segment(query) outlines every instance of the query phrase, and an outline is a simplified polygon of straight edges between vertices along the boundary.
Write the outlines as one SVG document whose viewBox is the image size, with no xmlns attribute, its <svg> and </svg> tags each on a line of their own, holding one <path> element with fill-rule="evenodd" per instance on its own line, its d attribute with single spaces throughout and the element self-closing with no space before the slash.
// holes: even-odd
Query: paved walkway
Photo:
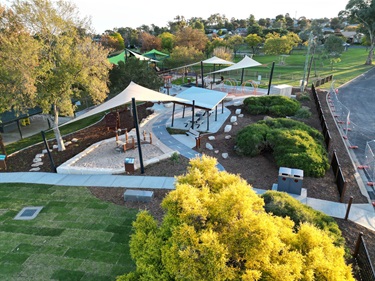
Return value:
<svg viewBox="0 0 375 281">
<path fill-rule="evenodd" d="M 93 186 L 113 188 L 141 188 L 164 189 L 174 189 L 175 178 L 169 177 L 118 175 L 73 175 L 38 172 L 16 172 L 12 173 L 0 173 L 0 183 L 25 183 L 48 184 L 67 186 Z M 347 204 L 327 201 L 303 196 L 295 196 L 291 195 L 303 203 L 330 216 L 343 219 L 347 211 Z M 374 208 L 369 204 L 353 204 L 350 209 L 349 215 L 348 219 L 374 231 L 375 231 L 375 215 Z M 255 189 L 258 194 L 264 193 L 267 190 Z"/>
</svg>

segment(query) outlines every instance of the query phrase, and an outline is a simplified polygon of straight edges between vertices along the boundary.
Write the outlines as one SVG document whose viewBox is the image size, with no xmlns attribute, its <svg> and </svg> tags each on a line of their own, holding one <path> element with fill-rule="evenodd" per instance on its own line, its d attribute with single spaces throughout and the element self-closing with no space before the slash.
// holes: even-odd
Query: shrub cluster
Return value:
<svg viewBox="0 0 375 281">
<path fill-rule="evenodd" d="M 283 167 L 297 168 L 304 170 L 304 175 L 315 177 L 323 177 L 329 168 L 328 156 L 325 148 L 322 134 L 317 130 L 299 121 L 285 118 L 275 118 L 273 119 L 263 120 L 251 125 L 247 126 L 238 132 L 236 139 L 237 153 L 252 157 L 258 155 L 264 151 L 268 150 L 272 151 L 278 166 Z"/>
<path fill-rule="evenodd" d="M 331 217 L 319 211 L 315 210 L 309 206 L 302 204 L 301 202 L 284 192 L 268 191 L 261 195 L 265 203 L 265 209 L 267 213 L 271 213 L 274 215 L 282 217 L 288 217 L 295 223 L 295 227 L 297 230 L 301 223 L 309 223 L 314 225 L 320 229 L 326 231 L 333 239 L 336 246 L 344 246 L 345 242 L 341 232 L 335 220 Z"/>
<path fill-rule="evenodd" d="M 296 114 L 296 113 L 301 107 L 300 103 L 297 100 L 286 97 L 286 96 L 273 95 L 271 96 L 249 97 L 244 100 L 245 109 L 251 114 L 257 115 L 258 114 L 265 114 L 270 115 L 274 117 L 281 117 L 292 116 Z"/>
</svg>

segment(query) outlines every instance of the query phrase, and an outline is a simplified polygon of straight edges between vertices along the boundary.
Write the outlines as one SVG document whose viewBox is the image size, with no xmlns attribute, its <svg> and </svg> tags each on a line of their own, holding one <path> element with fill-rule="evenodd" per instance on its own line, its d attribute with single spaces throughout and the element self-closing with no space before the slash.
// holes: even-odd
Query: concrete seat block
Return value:
<svg viewBox="0 0 375 281">
<path fill-rule="evenodd" d="M 152 200 L 154 191 L 137 190 L 127 189 L 124 193 L 124 200 L 127 201 L 136 201 L 145 202 L 149 202 Z"/>
</svg>

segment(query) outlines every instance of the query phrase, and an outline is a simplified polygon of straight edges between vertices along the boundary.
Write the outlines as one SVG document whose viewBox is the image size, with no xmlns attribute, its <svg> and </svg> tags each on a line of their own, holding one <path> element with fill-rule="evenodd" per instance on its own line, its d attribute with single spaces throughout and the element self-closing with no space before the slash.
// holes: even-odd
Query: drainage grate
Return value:
<svg viewBox="0 0 375 281">
<path fill-rule="evenodd" d="M 42 209 L 44 207 L 25 207 L 13 218 L 16 220 L 31 220 L 35 218 L 39 213 Z"/>
</svg>

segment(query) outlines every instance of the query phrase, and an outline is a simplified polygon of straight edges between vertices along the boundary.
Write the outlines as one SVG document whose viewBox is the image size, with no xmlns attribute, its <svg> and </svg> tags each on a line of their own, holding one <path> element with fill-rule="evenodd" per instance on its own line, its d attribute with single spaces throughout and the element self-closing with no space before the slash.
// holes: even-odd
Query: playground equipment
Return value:
<svg viewBox="0 0 375 281">
<path fill-rule="evenodd" d="M 116 145 L 115 149 L 120 152 L 125 152 L 130 149 L 135 149 L 137 146 L 135 140 L 137 138 L 133 135 L 128 136 L 130 135 L 129 134 L 126 127 L 125 129 L 120 129 L 116 130 Z M 146 131 L 143 131 L 143 139 L 140 144 L 152 144 L 152 135 L 151 133 L 147 134 L 149 135 L 149 139 L 147 142 L 147 135 Z M 124 131 L 124 135 L 125 137 L 124 141 L 120 140 L 120 136 L 122 131 Z"/>
<path fill-rule="evenodd" d="M 222 79 L 222 81 L 219 86 L 219 90 L 223 92 L 233 93 L 237 93 L 238 89 L 237 90 L 238 83 L 236 79 L 232 78 L 224 78 L 226 79 Z"/>
<path fill-rule="evenodd" d="M 257 94 L 257 90 L 258 86 L 257 82 L 252 80 L 247 80 L 241 84 L 241 93 L 244 94 L 250 94 L 255 95 Z M 247 85 L 250 85 L 251 88 L 247 87 Z"/>
</svg>

